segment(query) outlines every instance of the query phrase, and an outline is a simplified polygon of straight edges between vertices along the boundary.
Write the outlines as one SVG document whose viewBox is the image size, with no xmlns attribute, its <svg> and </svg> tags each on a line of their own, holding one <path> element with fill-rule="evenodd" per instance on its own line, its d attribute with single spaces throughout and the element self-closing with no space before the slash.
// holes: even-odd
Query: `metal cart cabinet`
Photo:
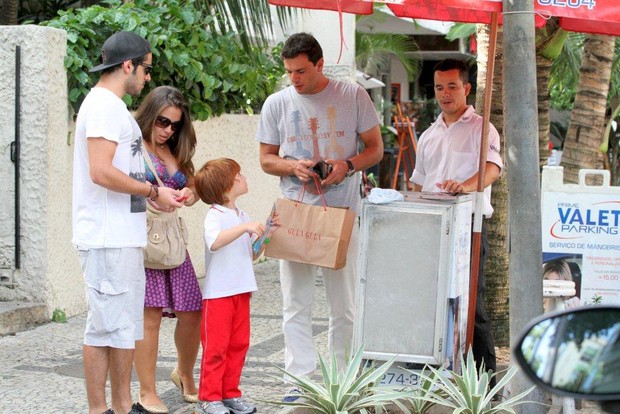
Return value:
<svg viewBox="0 0 620 414">
<path fill-rule="evenodd" d="M 465 345 L 469 276 L 472 209 L 472 195 L 456 196 L 408 192 L 403 192 L 406 201 L 386 204 L 371 204 L 365 199 L 362 204 L 360 243 L 360 253 L 358 262 L 357 307 L 354 338 L 354 349 L 364 344 L 365 351 L 364 358 L 384 361 L 396 356 L 396 361 L 418 364 L 444 365 L 456 370 L 451 356 L 461 354 Z"/>
</svg>

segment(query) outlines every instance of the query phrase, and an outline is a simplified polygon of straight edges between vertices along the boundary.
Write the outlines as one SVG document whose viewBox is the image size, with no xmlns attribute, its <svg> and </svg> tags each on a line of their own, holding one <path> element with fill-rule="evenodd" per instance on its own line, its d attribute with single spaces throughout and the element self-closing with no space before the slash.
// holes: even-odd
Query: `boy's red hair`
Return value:
<svg viewBox="0 0 620 414">
<path fill-rule="evenodd" d="M 229 201 L 223 194 L 230 191 L 234 183 L 234 179 L 241 169 L 239 164 L 234 160 L 227 158 L 220 158 L 208 161 L 195 175 L 194 178 L 195 191 L 202 201 L 208 204 L 218 204 L 223 205 Z"/>
</svg>

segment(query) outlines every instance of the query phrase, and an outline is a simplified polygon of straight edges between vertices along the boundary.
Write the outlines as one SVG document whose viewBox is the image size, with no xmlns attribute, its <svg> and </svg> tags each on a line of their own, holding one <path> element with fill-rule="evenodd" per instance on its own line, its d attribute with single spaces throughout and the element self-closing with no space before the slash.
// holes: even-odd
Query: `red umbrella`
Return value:
<svg viewBox="0 0 620 414">
<path fill-rule="evenodd" d="M 566 30 L 579 32 L 611 35 L 616 36 L 620 35 L 620 2 L 616 0 L 534 0 L 534 9 L 538 18 L 559 17 L 559 26 Z M 451 0 L 454 6 L 480 10 L 488 13 L 493 12 L 502 13 L 502 0 Z"/>
<path fill-rule="evenodd" d="M 487 9 L 483 7 L 468 7 L 451 0 L 385 0 L 391 10 L 399 17 L 408 17 L 432 20 L 453 21 L 471 23 L 491 23 L 491 29 L 488 55 L 493 58 L 488 59 L 486 84 L 483 114 L 483 127 L 480 151 L 479 177 L 477 185 L 476 204 L 474 220 L 468 316 L 467 347 L 472 345 L 477 292 L 479 263 L 481 246 L 482 210 L 484 191 L 483 179 L 486 165 L 489 126 L 490 106 L 492 91 L 492 82 L 494 70 L 494 60 L 498 26 L 500 13 L 492 9 Z M 273 5 L 337 11 L 343 13 L 372 14 L 373 1 L 359 0 L 268 0 Z M 544 24 L 544 20 L 540 19 L 539 24 Z"/>
<path fill-rule="evenodd" d="M 395 15 L 399 17 L 407 17 L 466 23 L 476 23 L 491 24 L 493 12 L 501 12 L 501 2 L 499 10 L 494 10 L 492 6 L 488 8 L 477 6 L 464 5 L 457 1 L 449 0 L 437 0 L 433 1 L 419 0 L 402 0 L 400 1 L 387 2 L 388 6 Z M 535 20 L 536 27 L 540 27 L 544 26 L 546 22 L 543 17 L 537 16 Z M 500 13 L 498 22 L 501 24 L 503 20 Z"/>
</svg>

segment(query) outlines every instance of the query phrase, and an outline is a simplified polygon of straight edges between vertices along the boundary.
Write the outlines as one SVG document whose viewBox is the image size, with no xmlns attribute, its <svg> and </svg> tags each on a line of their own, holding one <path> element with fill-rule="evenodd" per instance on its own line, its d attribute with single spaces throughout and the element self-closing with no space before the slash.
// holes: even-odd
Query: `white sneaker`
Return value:
<svg viewBox="0 0 620 414">
<path fill-rule="evenodd" d="M 230 412 L 224 405 L 222 401 L 198 401 L 198 402 L 194 411 L 194 414 L 230 414 Z"/>
<path fill-rule="evenodd" d="M 236 414 L 251 414 L 256 412 L 256 407 L 252 404 L 248 402 L 242 397 L 236 397 L 238 398 L 225 399 L 222 401 L 224 406 L 229 409 L 231 413 Z"/>
</svg>

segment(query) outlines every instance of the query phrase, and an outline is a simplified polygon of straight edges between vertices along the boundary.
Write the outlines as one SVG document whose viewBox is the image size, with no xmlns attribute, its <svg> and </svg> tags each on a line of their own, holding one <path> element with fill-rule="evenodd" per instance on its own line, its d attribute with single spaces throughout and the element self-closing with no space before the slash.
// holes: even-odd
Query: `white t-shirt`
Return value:
<svg viewBox="0 0 620 414">
<path fill-rule="evenodd" d="M 346 160 L 358 154 L 358 146 L 361 142 L 359 134 L 367 131 L 380 123 L 377 113 L 367 92 L 356 84 L 330 79 L 328 84 L 321 92 L 314 94 L 300 94 L 291 86 L 268 97 L 261 110 L 261 117 L 255 139 L 262 143 L 280 146 L 280 154 L 283 158 L 302 159 L 331 159 Z M 347 207 L 357 212 L 359 208 L 360 196 L 360 174 L 356 174 L 339 184 L 323 188 L 327 205 L 333 207 Z M 283 195 L 290 199 L 299 199 L 301 183 L 294 175 L 280 178 L 280 185 Z M 316 205 L 321 204 L 320 197 L 311 189 L 305 192 L 303 202 Z"/>
<path fill-rule="evenodd" d="M 441 113 L 438 118 L 422 135 L 418 141 L 415 168 L 410 181 L 422 186 L 422 191 L 437 192 L 443 191 L 435 185 L 449 179 L 461 182 L 471 177 L 478 172 L 479 164 L 481 134 L 483 125 L 483 118 L 475 113 L 473 107 L 469 106 L 459 120 L 447 127 Z M 500 153 L 500 142 L 499 135 L 494 126 L 490 124 L 488 139 L 487 161 L 496 164 L 501 170 L 503 165 Z M 484 202 L 483 213 L 487 218 L 492 216 L 493 210 L 490 202 L 491 194 L 491 186 L 484 188 Z"/>
<path fill-rule="evenodd" d="M 202 291 L 203 299 L 211 299 L 231 296 L 244 293 L 257 291 L 257 286 L 252 262 L 253 256 L 251 245 L 252 239 L 247 232 L 242 235 L 227 245 L 220 248 L 214 252 L 210 249 L 220 232 L 250 221 L 249 216 L 240 209 L 234 210 L 214 203 L 208 211 L 205 220 L 205 263 L 206 275 Z"/>
<path fill-rule="evenodd" d="M 142 141 L 140 129 L 123 101 L 111 91 L 105 88 L 95 87 L 88 94 L 80 107 L 76 124 L 73 175 L 73 234 L 72 243 L 78 248 L 103 248 L 142 247 L 146 245 L 146 202 L 144 197 L 111 191 L 92 182 L 90 175 L 90 169 L 87 139 L 101 137 L 117 143 L 116 151 L 113 160 L 113 165 L 126 174 L 144 183 L 144 162 L 142 154 Z"/>
</svg>

